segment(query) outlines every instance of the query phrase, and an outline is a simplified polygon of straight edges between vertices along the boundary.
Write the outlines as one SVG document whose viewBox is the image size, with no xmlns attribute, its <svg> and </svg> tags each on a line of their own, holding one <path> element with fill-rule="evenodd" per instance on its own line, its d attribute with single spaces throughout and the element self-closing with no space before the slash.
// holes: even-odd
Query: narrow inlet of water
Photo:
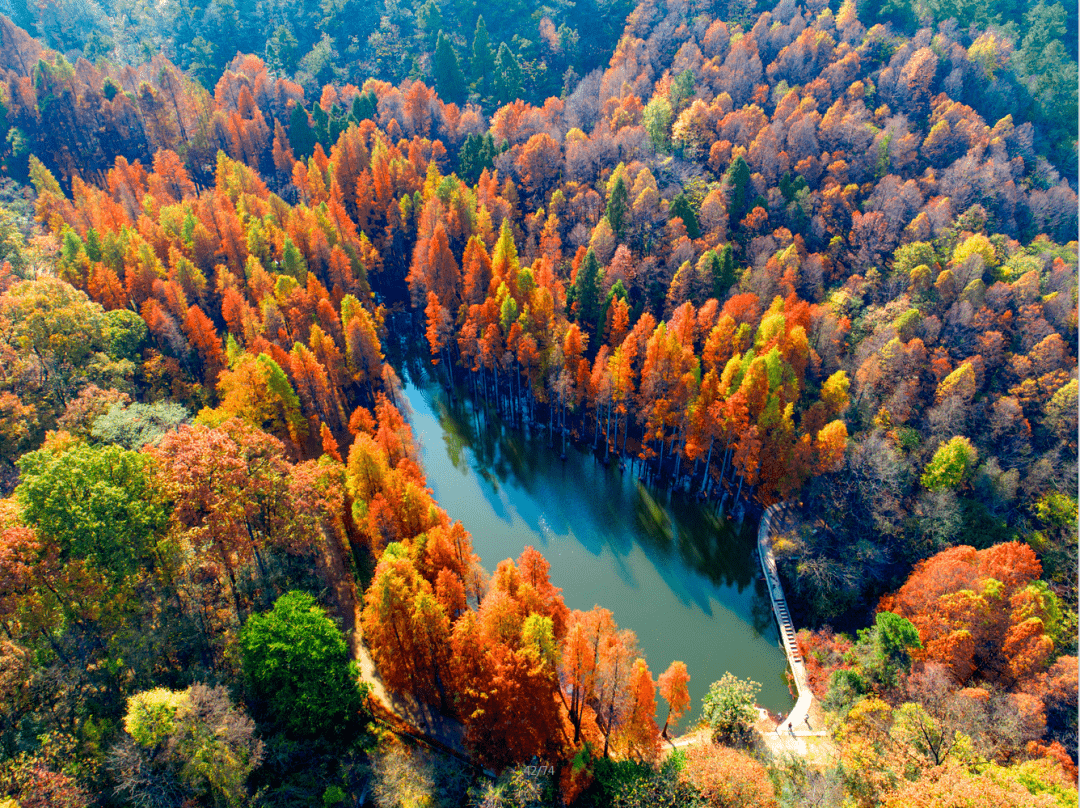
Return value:
<svg viewBox="0 0 1080 808">
<path fill-rule="evenodd" d="M 546 428 L 529 433 L 505 426 L 496 415 L 460 396 L 451 401 L 446 391 L 413 364 L 405 369 L 404 393 L 412 410 L 410 421 L 419 444 L 428 484 L 442 507 L 471 533 L 474 547 L 489 573 L 504 558 L 516 558 L 527 544 L 536 547 L 550 563 L 550 577 L 570 608 L 586 610 L 598 604 L 612 611 L 619 627 L 633 630 L 655 678 L 676 658 L 689 667 L 691 707 L 682 727 L 698 719 L 708 686 L 727 672 L 762 683 L 758 703 L 772 711 L 787 713 L 793 703 L 784 679 L 786 665 L 763 581 L 758 580 L 752 557 L 756 524 L 740 529 L 691 498 L 648 487 L 614 461 L 607 467 L 591 453 L 568 446 L 566 459 L 548 445 Z M 658 718 L 662 722 L 666 708 L 661 701 Z"/>
</svg>

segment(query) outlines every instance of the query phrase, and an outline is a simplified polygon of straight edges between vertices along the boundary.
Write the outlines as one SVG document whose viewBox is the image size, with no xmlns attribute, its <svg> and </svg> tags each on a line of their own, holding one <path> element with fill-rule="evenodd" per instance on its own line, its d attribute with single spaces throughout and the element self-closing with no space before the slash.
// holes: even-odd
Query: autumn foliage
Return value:
<svg viewBox="0 0 1080 808">
<path fill-rule="evenodd" d="M 944 664 L 961 685 L 974 677 L 1013 688 L 1045 668 L 1054 650 L 1054 640 L 1060 630 L 1060 613 L 1056 599 L 1038 579 L 1042 569 L 1030 546 L 1015 542 L 978 551 L 965 545 L 946 550 L 919 564 L 900 591 L 883 599 L 880 607 L 910 619 L 918 629 L 923 648 L 916 656 Z"/>
<path fill-rule="evenodd" d="M 514 47 L 537 51 L 524 63 L 477 24 L 468 82 L 435 2 L 406 13 L 436 82 L 403 79 L 399 25 L 388 16 L 363 44 L 400 83 L 365 77 L 339 82 L 329 35 L 301 60 L 288 53 L 287 27 L 262 57 L 208 51 L 198 75 L 217 79 L 211 92 L 160 53 L 137 66 L 64 57 L 0 16 L 0 150 L 5 174 L 32 185 L 38 226 L 30 240 L 0 215 L 0 489 L 0 583 L 3 671 L 34 670 L 32 687 L 3 690 L 0 744 L 21 750 L 32 727 L 58 733 L 1 775 L 6 793 L 81 802 L 84 790 L 58 763 L 72 730 L 95 761 L 133 689 L 198 672 L 208 682 L 239 676 L 232 644 L 246 622 L 290 589 L 316 590 L 344 632 L 360 634 L 386 685 L 461 722 L 476 759 L 499 770 L 535 758 L 565 762 L 581 750 L 652 764 L 669 725 L 689 710 L 686 666 L 676 661 L 655 681 L 632 633 L 603 608 L 570 611 L 533 547 L 485 572 L 462 525 L 438 506 L 423 474 L 395 368 L 422 355 L 432 376 L 562 450 L 575 442 L 637 475 L 737 511 L 791 501 L 791 527 L 774 546 L 792 601 L 816 628 L 832 618 L 858 623 L 879 604 L 878 628 L 919 635 L 899 649 L 819 630 L 808 643 L 811 684 L 847 709 L 840 753 L 851 772 L 881 771 L 846 784 L 855 803 L 948 805 L 972 797 L 1013 805 L 1020 790 L 997 769 L 960 771 L 966 736 L 988 760 L 1033 763 L 1028 779 L 1052 780 L 1075 749 L 1075 644 L 1076 270 L 1075 136 L 1060 76 L 1069 63 L 1043 35 L 1066 27 L 1041 3 L 1021 41 L 971 18 L 930 28 L 906 5 L 783 3 L 753 19 L 739 3 L 717 8 L 647 0 L 628 17 L 609 60 L 591 51 L 574 60 L 579 34 L 543 15 Z M 689 755 L 684 778 L 713 804 L 774 804 L 777 794 L 759 763 L 730 750 L 702 748 Z M 555 87 L 556 65 L 566 92 L 529 104 L 523 84 Z M 27 11 L 56 42 L 48 2 Z M 971 728 L 1012 716 L 1008 739 Z M 596 14 L 613 42 L 621 17 Z M 656 725 L 656 691 L 669 705 L 663 730 Z M 582 79 L 572 66 L 608 63 Z M 913 767 L 893 778 L 891 759 Z M 284 62 L 308 73 L 293 82 Z"/>
</svg>

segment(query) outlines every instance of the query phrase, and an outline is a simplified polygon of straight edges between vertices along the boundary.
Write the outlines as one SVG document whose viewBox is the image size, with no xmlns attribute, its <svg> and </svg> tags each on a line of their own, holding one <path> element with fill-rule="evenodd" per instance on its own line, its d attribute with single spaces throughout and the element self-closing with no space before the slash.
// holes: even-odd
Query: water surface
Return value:
<svg viewBox="0 0 1080 808">
<path fill-rule="evenodd" d="M 619 627 L 633 629 L 655 678 L 676 658 L 686 663 L 690 674 L 691 720 L 696 720 L 708 685 L 727 671 L 762 683 L 759 704 L 785 714 L 793 704 L 783 677 L 786 666 L 763 582 L 757 582 L 751 556 L 754 525 L 740 531 L 695 500 L 650 488 L 614 462 L 607 467 L 590 453 L 568 446 L 566 460 L 548 446 L 546 428 L 531 436 L 459 398 L 450 403 L 447 393 L 414 367 L 406 370 L 405 393 L 429 486 L 442 507 L 471 533 L 474 547 L 489 573 L 502 559 L 518 556 L 527 544 L 536 547 L 551 564 L 550 577 L 570 608 L 586 610 L 598 604 L 612 611 Z"/>
</svg>

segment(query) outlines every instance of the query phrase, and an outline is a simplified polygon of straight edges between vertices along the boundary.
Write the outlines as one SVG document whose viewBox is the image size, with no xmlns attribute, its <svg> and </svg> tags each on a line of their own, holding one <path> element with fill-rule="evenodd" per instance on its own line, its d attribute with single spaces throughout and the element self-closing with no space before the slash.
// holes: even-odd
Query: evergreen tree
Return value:
<svg viewBox="0 0 1080 808">
<path fill-rule="evenodd" d="M 102 255 L 100 238 L 97 232 L 94 228 L 89 228 L 87 232 L 87 236 L 85 244 L 85 250 L 88 258 L 92 261 L 100 261 Z M 13 260 L 4 254 L 4 240 L 0 238 L 0 260 Z"/>
<path fill-rule="evenodd" d="M 1021 47 L 1015 54 L 1014 62 L 1035 103 L 1035 118 L 1041 119 L 1045 128 L 1046 140 L 1059 164 L 1070 165 L 1074 173 L 1076 165 L 1076 128 L 1078 101 L 1077 64 L 1070 59 L 1064 43 L 1067 39 L 1066 23 L 1067 16 L 1062 4 L 1039 2 L 1025 14 L 1026 31 Z"/>
<path fill-rule="evenodd" d="M 672 115 L 672 108 L 667 98 L 658 95 L 653 97 L 645 107 L 643 115 L 643 124 L 653 146 L 658 152 L 667 152 L 670 148 L 670 130 Z"/>
<path fill-rule="evenodd" d="M 600 263 L 590 247 L 578 270 L 573 286 L 573 296 L 577 304 L 577 322 L 591 334 L 595 334 L 599 305 L 599 281 Z"/>
<path fill-rule="evenodd" d="M 477 21 L 472 47 L 472 75 L 478 86 L 488 80 L 495 68 L 495 56 L 491 48 L 484 18 L 480 16 Z"/>
<path fill-rule="evenodd" d="M 377 98 L 372 90 L 354 97 L 350 114 L 350 118 L 356 123 L 366 119 L 374 119 L 377 107 Z"/>
<path fill-rule="evenodd" d="M 521 97 L 524 92 L 522 70 L 518 61 L 504 41 L 500 46 L 495 63 L 495 93 L 497 102 L 502 106 Z"/>
<path fill-rule="evenodd" d="M 736 281 L 736 277 L 733 253 L 730 244 L 725 244 L 718 254 L 716 251 L 710 251 L 710 270 L 712 286 L 712 297 L 722 301 L 727 292 Z"/>
<path fill-rule="evenodd" d="M 295 279 L 301 284 L 306 283 L 307 273 L 307 268 L 305 259 L 300 251 L 289 237 L 285 235 L 281 268 L 282 273 Z"/>
<path fill-rule="evenodd" d="M 447 38 L 440 31 L 437 41 L 434 60 L 434 77 L 437 90 L 441 98 L 447 102 L 461 103 L 464 99 L 466 90 L 465 81 L 456 53 Z"/>
<path fill-rule="evenodd" d="M 606 216 L 611 227 L 617 238 L 621 238 L 626 224 L 626 215 L 629 209 L 628 192 L 624 178 L 620 173 L 616 180 L 606 207 Z"/>
<path fill-rule="evenodd" d="M 417 12 L 417 24 L 424 33 L 424 42 L 425 50 L 431 47 L 441 35 L 443 24 L 441 12 L 435 0 L 428 0 Z"/>
<path fill-rule="evenodd" d="M 761 685 L 755 681 L 739 679 L 730 673 L 725 673 L 721 679 L 713 683 L 703 701 L 703 711 L 702 716 L 711 728 L 713 741 L 721 744 L 736 745 L 743 743 L 752 736 L 754 722 L 757 717 L 755 701 Z"/>
<path fill-rule="evenodd" d="M 502 151 L 495 144 L 490 132 L 482 136 L 473 134 L 467 136 L 458 154 L 458 176 L 469 185 L 475 184 L 485 168 L 492 169 L 494 157 Z"/>
<path fill-rule="evenodd" d="M 726 180 L 730 190 L 729 219 L 732 227 L 736 227 L 750 210 L 749 201 L 750 170 L 743 157 L 739 155 L 733 160 L 725 174 Z"/>
<path fill-rule="evenodd" d="M 678 217 L 682 219 L 686 228 L 687 234 L 691 239 L 695 239 L 699 237 L 700 233 L 696 215 L 689 197 L 683 193 L 679 193 L 672 201 L 670 208 L 670 218 Z"/>
<path fill-rule="evenodd" d="M 281 25 L 276 30 L 274 34 L 267 42 L 267 60 L 270 66 L 287 74 L 291 74 L 296 68 L 298 59 L 297 55 L 298 41 L 288 25 Z"/>
<path fill-rule="evenodd" d="M 798 193 L 808 187 L 805 178 L 801 175 L 792 176 L 791 171 L 786 171 L 780 180 L 779 187 L 786 201 L 790 203 L 795 200 Z"/>
<path fill-rule="evenodd" d="M 323 145 L 324 148 L 328 153 L 330 144 L 330 133 L 329 116 L 318 102 L 312 107 L 312 116 L 314 123 L 314 132 L 315 140 Z"/>
<path fill-rule="evenodd" d="M 316 138 L 309 122 L 308 116 L 301 104 L 295 104 L 290 115 L 289 128 L 289 142 L 297 159 L 307 160 L 313 154 Z"/>
<path fill-rule="evenodd" d="M 191 42 L 188 48 L 190 61 L 189 68 L 197 80 L 204 86 L 213 87 L 220 74 L 218 46 L 201 36 L 196 36 Z"/>
</svg>

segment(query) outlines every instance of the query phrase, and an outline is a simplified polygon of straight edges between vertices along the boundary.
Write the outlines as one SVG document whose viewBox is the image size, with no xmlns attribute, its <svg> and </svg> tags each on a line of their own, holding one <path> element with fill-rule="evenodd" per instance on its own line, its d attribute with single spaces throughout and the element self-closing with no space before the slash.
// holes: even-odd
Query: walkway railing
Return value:
<svg viewBox="0 0 1080 808">
<path fill-rule="evenodd" d="M 778 574 L 770 536 L 774 519 L 779 519 L 786 502 L 771 505 L 764 513 L 759 526 L 758 541 L 758 552 L 782 642 L 794 680 L 798 696 L 794 707 L 786 719 L 777 728 L 778 733 L 795 733 L 797 727 L 805 725 L 806 730 L 812 731 L 808 718 L 813 698 L 802 657 L 797 645 L 795 628 L 792 622 Z"/>
</svg>

